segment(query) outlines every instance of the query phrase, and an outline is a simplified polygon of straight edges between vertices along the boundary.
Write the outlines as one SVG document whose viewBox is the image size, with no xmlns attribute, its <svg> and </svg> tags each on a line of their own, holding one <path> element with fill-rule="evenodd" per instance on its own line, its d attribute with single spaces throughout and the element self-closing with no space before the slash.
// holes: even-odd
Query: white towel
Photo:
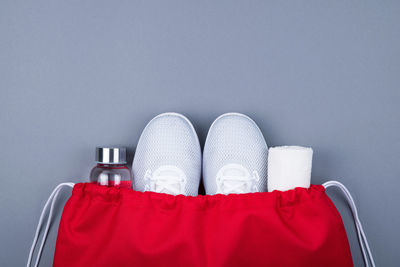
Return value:
<svg viewBox="0 0 400 267">
<path fill-rule="evenodd" d="M 282 146 L 280 147 L 273 147 L 269 149 L 268 164 L 268 191 L 271 192 L 275 190 L 285 191 L 299 187 L 309 188 L 311 181 L 312 157 L 313 151 L 311 148 L 296 146 Z"/>
</svg>

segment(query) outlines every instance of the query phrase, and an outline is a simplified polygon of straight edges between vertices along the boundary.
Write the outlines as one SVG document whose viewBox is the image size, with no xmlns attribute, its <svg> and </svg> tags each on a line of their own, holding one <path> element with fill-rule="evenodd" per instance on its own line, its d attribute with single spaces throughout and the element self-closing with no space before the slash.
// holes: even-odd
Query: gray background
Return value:
<svg viewBox="0 0 400 267">
<path fill-rule="evenodd" d="M 148 120 L 159 113 L 167 111 L 182 112 L 192 120 L 203 144 L 209 125 L 218 115 L 232 110 L 248 114 L 259 124 L 270 146 L 290 144 L 314 147 L 313 183 L 318 184 L 334 178 L 348 186 L 355 199 L 378 266 L 398 266 L 399 215 L 400 157 L 400 87 L 400 1 L 117 1 L 4 1 L 0 4 L 0 146 L 1 181 L 0 192 L 0 266 L 21 266 L 25 264 L 40 212 L 46 199 L 57 184 L 68 181 L 76 182 L 85 181 L 94 162 L 94 146 L 102 144 L 121 144 L 129 147 L 131 158 L 140 133 Z M 328 191 L 341 213 L 347 230 L 356 267 L 363 264 L 349 209 L 336 190 Z M 54 224 L 43 255 L 42 266 L 51 266 L 58 223 L 58 219 Z M 71 193 L 66 189 L 63 201 Z"/>
</svg>

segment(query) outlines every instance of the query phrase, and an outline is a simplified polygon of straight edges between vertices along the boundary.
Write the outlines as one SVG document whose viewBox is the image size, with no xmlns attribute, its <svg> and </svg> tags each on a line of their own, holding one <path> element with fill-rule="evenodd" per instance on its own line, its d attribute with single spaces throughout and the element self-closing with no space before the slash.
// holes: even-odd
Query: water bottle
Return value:
<svg viewBox="0 0 400 267">
<path fill-rule="evenodd" d="M 116 187 L 131 188 L 131 182 L 132 174 L 131 169 L 127 166 L 126 157 L 126 147 L 96 147 L 96 161 L 97 165 L 91 170 L 90 177 L 90 182 L 98 184 L 104 186 L 111 186 Z"/>
</svg>

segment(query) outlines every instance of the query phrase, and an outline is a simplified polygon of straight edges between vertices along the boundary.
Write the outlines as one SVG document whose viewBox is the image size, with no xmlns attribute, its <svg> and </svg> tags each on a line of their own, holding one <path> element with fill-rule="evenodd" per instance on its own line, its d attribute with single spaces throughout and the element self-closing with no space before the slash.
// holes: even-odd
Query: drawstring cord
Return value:
<svg viewBox="0 0 400 267">
<path fill-rule="evenodd" d="M 338 187 L 342 192 L 346 198 L 349 205 L 351 209 L 355 224 L 359 241 L 363 255 L 364 260 L 367 267 L 370 267 L 369 262 L 371 263 L 372 267 L 375 267 L 375 263 L 364 231 L 361 222 L 359 218 L 357 209 L 354 200 L 351 195 L 348 189 L 341 183 L 337 181 L 328 181 L 323 184 L 323 185 L 326 189 L 332 186 L 334 187 Z"/>
<path fill-rule="evenodd" d="M 49 197 L 45 204 L 40 217 L 39 220 L 36 231 L 30 251 L 27 263 L 27 267 L 31 266 L 33 254 L 40 234 L 40 232 L 44 222 L 44 218 L 50 204 L 51 204 L 45 229 L 40 247 L 37 254 L 36 261 L 34 266 L 37 267 L 39 263 L 42 251 L 43 250 L 47 235 L 49 231 L 55 204 L 58 196 L 63 187 L 69 187 L 73 188 L 74 183 L 61 183 L 55 188 Z"/>
</svg>

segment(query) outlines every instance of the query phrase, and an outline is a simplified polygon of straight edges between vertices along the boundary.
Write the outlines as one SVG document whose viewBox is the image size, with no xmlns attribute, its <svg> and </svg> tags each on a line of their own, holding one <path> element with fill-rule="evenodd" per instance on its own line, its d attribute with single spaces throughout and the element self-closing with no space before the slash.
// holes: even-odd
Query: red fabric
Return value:
<svg viewBox="0 0 400 267">
<path fill-rule="evenodd" d="M 69 266 L 223 266 L 353 266 L 349 245 L 341 217 L 322 186 L 314 185 L 309 189 L 299 188 L 284 192 L 260 193 L 187 197 L 147 192 L 143 193 L 123 188 L 114 188 L 85 183 L 75 185 L 73 192 L 64 209 L 58 235 L 54 263 L 56 267 Z"/>
</svg>

